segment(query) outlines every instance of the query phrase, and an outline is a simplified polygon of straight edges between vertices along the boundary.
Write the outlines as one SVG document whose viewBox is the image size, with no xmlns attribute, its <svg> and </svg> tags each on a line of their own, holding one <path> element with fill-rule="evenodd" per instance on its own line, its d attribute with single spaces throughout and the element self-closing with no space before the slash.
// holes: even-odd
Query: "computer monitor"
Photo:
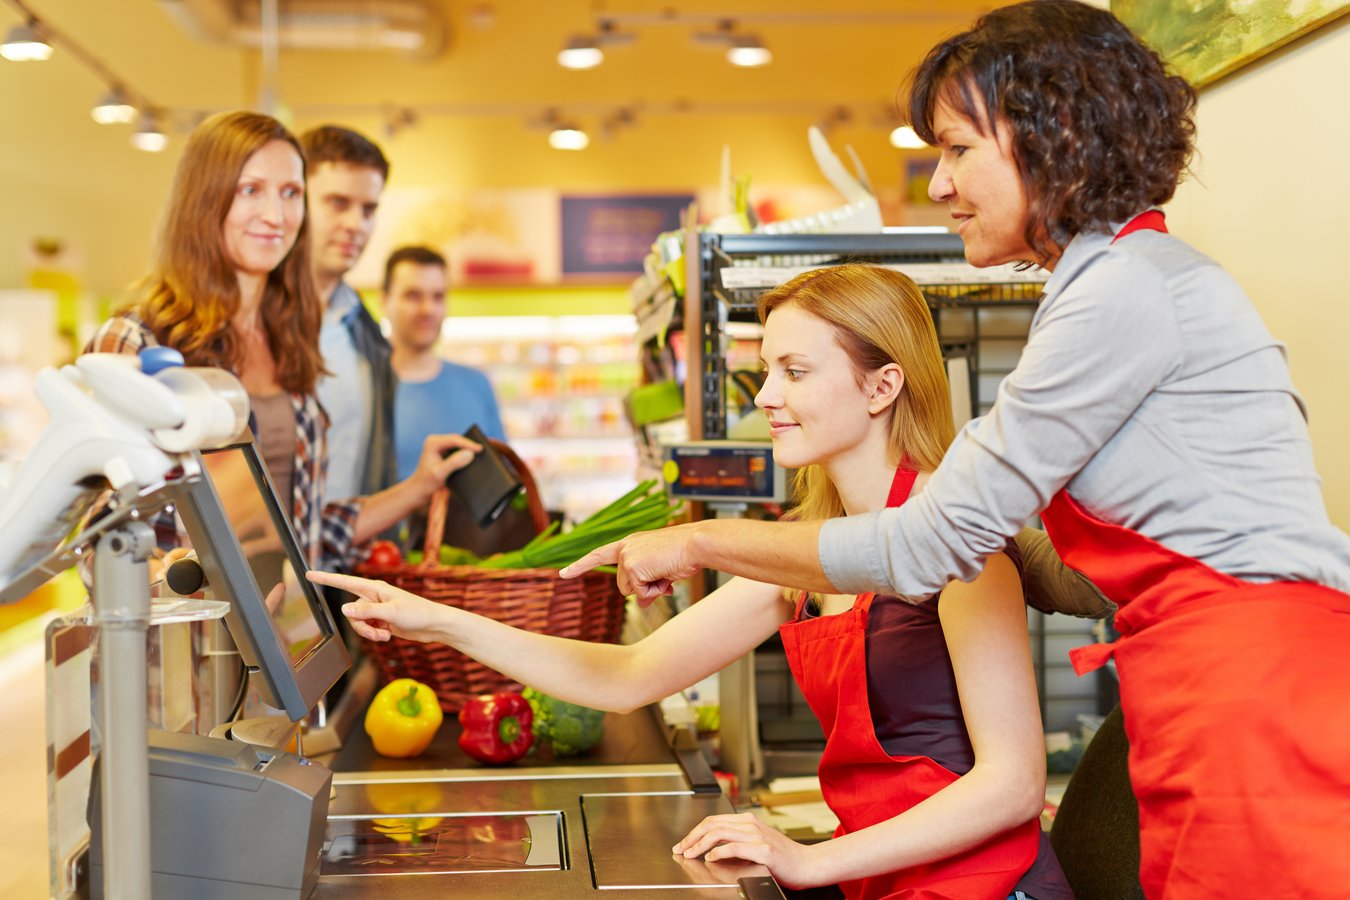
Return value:
<svg viewBox="0 0 1350 900">
<path fill-rule="evenodd" d="M 349 656 L 330 612 L 315 586 L 305 578 L 308 566 L 253 441 L 245 440 L 199 454 L 204 477 L 179 489 L 177 508 L 207 579 L 216 597 L 232 603 L 226 622 L 245 664 L 262 679 L 256 684 L 263 699 L 295 721 L 302 720 L 349 666 Z"/>
</svg>

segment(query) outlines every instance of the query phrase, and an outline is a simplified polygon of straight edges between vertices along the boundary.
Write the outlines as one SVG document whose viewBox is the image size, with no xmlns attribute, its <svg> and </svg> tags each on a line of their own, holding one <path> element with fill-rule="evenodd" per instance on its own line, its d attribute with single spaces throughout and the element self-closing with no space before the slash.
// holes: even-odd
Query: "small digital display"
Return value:
<svg viewBox="0 0 1350 900">
<path fill-rule="evenodd" d="M 728 489 L 750 491 L 764 487 L 764 460 L 757 456 L 737 455 L 733 456 L 710 455 L 706 456 L 685 456 L 680 459 L 680 483 L 691 489 Z"/>
<path fill-rule="evenodd" d="M 737 500 L 763 502 L 781 502 L 784 498 L 784 472 L 773 462 L 771 445 L 708 441 L 673 445 L 667 448 L 667 462 L 664 472 L 670 494 L 675 497 L 696 500 Z"/>
</svg>

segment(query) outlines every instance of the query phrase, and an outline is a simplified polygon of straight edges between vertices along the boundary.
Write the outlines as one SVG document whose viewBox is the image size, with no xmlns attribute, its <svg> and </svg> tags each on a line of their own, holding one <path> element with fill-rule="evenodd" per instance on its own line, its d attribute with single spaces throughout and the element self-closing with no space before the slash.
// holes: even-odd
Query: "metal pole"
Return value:
<svg viewBox="0 0 1350 900">
<path fill-rule="evenodd" d="M 754 660 L 756 651 L 752 650 L 722 669 L 718 674 L 721 762 L 722 768 L 735 775 L 744 794 L 748 794 L 750 785 L 765 776 L 765 762 L 759 731 L 757 708 L 757 686 Z M 748 509 L 745 503 L 708 503 L 707 508 L 718 518 L 743 518 Z M 719 573 L 719 586 L 730 578 Z"/>
<path fill-rule="evenodd" d="M 259 103 L 261 112 L 276 117 L 279 110 L 279 96 L 277 84 L 277 73 L 279 53 L 279 13 L 277 0 L 262 0 L 260 7 L 261 87 Z"/>
<path fill-rule="evenodd" d="M 100 538 L 95 555 L 93 597 L 100 634 L 100 668 L 102 831 L 104 868 L 104 897 L 110 900 L 145 900 L 151 896 L 151 868 L 146 645 L 150 606 L 147 559 L 154 546 L 154 531 L 146 523 L 132 520 Z"/>
</svg>

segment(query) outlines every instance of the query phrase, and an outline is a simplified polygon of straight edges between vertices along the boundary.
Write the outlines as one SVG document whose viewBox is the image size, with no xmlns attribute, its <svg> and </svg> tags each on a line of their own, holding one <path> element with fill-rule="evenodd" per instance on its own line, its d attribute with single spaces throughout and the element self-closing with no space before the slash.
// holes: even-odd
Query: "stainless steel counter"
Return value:
<svg viewBox="0 0 1350 900">
<path fill-rule="evenodd" d="M 694 793 L 651 710 L 642 710 L 626 716 L 609 715 L 603 744 L 585 757 L 557 761 L 541 754 L 502 768 L 484 767 L 462 757 L 454 743 L 458 723 L 448 719 L 431 751 L 419 760 L 399 761 L 376 758 L 361 734 L 331 760 L 335 794 L 329 810 L 330 832 L 317 896 L 321 898 L 550 898 L 643 897 L 717 898 L 727 900 L 745 895 L 737 885 L 743 877 L 775 890 L 763 867 L 687 861 L 671 855 L 670 847 L 705 816 L 735 811 L 722 793 Z"/>
</svg>

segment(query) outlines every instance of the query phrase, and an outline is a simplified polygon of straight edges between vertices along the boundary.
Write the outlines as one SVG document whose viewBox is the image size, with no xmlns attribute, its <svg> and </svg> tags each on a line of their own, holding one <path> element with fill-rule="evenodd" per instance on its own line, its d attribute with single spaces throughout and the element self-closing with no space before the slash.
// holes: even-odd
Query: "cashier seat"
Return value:
<svg viewBox="0 0 1350 900">
<path fill-rule="evenodd" d="M 1144 896 L 1139 877 L 1140 856 L 1138 808 L 1128 776 L 1127 760 L 1129 747 L 1120 706 L 1110 712 L 1090 742 L 1068 784 L 1050 833 L 1050 841 L 1070 886 L 1078 900 L 1141 900 Z"/>
</svg>

